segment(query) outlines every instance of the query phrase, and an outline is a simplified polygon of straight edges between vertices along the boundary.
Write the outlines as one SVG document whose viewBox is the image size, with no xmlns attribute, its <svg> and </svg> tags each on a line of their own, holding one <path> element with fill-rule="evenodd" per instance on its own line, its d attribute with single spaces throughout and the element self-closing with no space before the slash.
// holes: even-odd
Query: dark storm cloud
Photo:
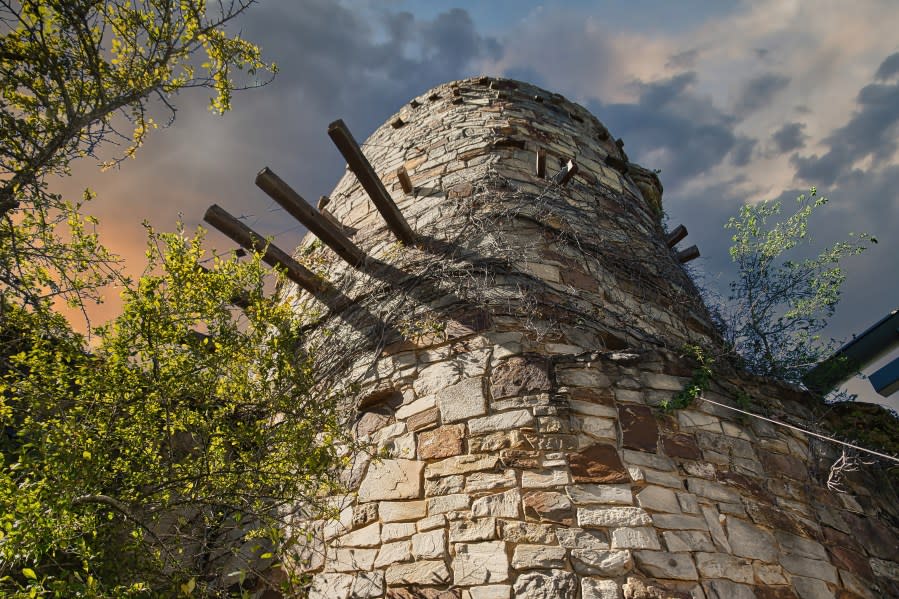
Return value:
<svg viewBox="0 0 899 599">
<path fill-rule="evenodd" d="M 737 115 L 744 117 L 766 106 L 778 92 L 782 91 L 790 83 L 790 77 L 774 73 L 765 73 L 746 82 L 740 91 L 739 96 L 733 109 Z"/>
<path fill-rule="evenodd" d="M 875 79 L 881 81 L 888 80 L 899 74 L 899 51 L 886 58 L 881 64 L 876 72 Z"/>
<path fill-rule="evenodd" d="M 832 131 L 822 142 L 830 148 L 825 154 L 806 157 L 794 156 L 792 161 L 800 177 L 811 184 L 820 185 L 829 185 L 851 173 L 858 161 L 871 157 L 873 167 L 881 166 L 891 159 L 897 150 L 899 127 L 899 81 L 892 83 L 873 83 L 862 88 L 857 97 L 857 109 L 847 124 Z M 892 56 L 881 64 L 881 69 L 891 60 Z"/>
<path fill-rule="evenodd" d="M 740 167 L 747 166 L 752 160 L 754 150 L 758 144 L 757 140 L 743 136 L 742 135 L 737 141 L 730 155 L 731 163 L 735 166 Z"/>
<path fill-rule="evenodd" d="M 785 124 L 772 135 L 772 140 L 778 153 L 786 153 L 803 148 L 808 135 L 804 134 L 805 123 L 793 122 Z"/>
<path fill-rule="evenodd" d="M 607 104 L 593 102 L 589 107 L 610 129 L 615 135 L 624 138 L 629 157 L 649 168 L 660 168 L 666 188 L 674 189 L 690 178 L 719 164 L 729 153 L 740 145 L 739 160 L 744 158 L 751 140 L 739 140 L 733 131 L 738 119 L 719 110 L 708 98 L 697 95 L 692 89 L 697 77 L 693 71 L 657 82 L 640 84 L 639 98 L 635 103 Z"/>
</svg>

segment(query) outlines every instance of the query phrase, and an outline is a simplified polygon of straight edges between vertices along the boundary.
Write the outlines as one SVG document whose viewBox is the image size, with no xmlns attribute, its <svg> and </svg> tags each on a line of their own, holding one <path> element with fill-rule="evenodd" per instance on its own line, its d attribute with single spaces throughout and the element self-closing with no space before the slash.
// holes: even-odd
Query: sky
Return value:
<svg viewBox="0 0 899 599">
<path fill-rule="evenodd" d="M 330 191 L 343 173 L 344 162 L 325 134 L 328 123 L 341 117 L 358 139 L 363 139 L 412 97 L 446 81 L 480 75 L 503 76 L 529 81 L 584 105 L 621 139 L 632 162 L 660 171 L 669 226 L 684 224 L 703 255 L 694 265 L 705 286 L 722 289 L 733 274 L 724 224 L 744 203 L 779 198 L 787 203 L 813 185 L 831 200 L 811 225 L 817 247 L 843 239 L 850 231 L 874 234 L 881 243 L 847 262 L 843 300 L 825 334 L 839 341 L 847 340 L 899 306 L 899 41 L 899 13 L 893 0 L 755 0 L 617 0 L 609 2 L 500 0 L 485 2 L 470 0 L 263 0 L 239 19 L 233 29 L 262 47 L 265 58 L 278 64 L 278 77 L 262 88 L 236 94 L 233 111 L 220 118 L 211 114 L 202 91 L 176 96 L 177 118 L 170 128 L 155 132 L 135 159 L 103 174 L 89 159 L 77 164 L 71 177 L 54 184 L 68 194 L 90 186 L 99 196 L 87 210 L 101 219 L 100 236 L 135 275 L 143 268 L 145 218 L 159 229 L 171 230 L 179 216 L 189 228 L 199 225 L 207 205 L 218 203 L 290 250 L 303 232 L 253 184 L 255 172 L 268 165 L 311 202 Z M 115 312 L 117 292 L 110 290 L 107 307 L 92 311 L 95 323 Z M 234 244 L 213 232 L 207 241 L 210 248 L 226 253 Z"/>
</svg>

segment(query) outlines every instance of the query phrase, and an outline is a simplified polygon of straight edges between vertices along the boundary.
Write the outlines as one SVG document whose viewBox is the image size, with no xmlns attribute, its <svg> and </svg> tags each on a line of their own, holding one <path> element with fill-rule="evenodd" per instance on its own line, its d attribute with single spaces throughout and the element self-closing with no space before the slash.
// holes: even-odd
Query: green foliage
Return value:
<svg viewBox="0 0 899 599">
<path fill-rule="evenodd" d="M 48 191 L 47 177 L 68 175 L 72 160 L 96 154 L 108 141 L 126 146 L 120 155 L 105 163 L 110 166 L 134 154 L 157 125 L 151 114 L 156 106 L 174 117 L 173 96 L 182 90 L 196 87 L 212 90 L 211 109 L 219 113 L 229 110 L 232 92 L 244 85 L 233 81 L 235 71 L 245 70 L 252 79 L 258 69 L 274 69 L 261 61 L 259 48 L 238 37 L 229 37 L 223 27 L 247 8 L 251 0 L 208 4 L 203 0 L 25 0 L 0 3 L 0 174 L 0 291 L 8 301 L 33 304 L 60 296 L 77 305 L 115 275 L 115 260 L 97 243 L 92 220 L 82 215 L 81 205 Z"/>
<path fill-rule="evenodd" d="M 738 269 L 737 279 L 730 284 L 730 305 L 724 309 L 727 328 L 726 340 L 742 359 L 745 366 L 750 372 L 798 383 L 804 373 L 830 353 L 831 348 L 821 340 L 819 333 L 833 313 L 840 298 L 840 289 L 845 277 L 840 265 L 842 259 L 861 253 L 869 243 L 876 243 L 876 239 L 866 234 L 850 235 L 849 240 L 835 243 L 813 258 L 793 259 L 787 257 L 809 243 L 808 222 L 813 213 L 828 202 L 812 188 L 809 194 L 797 198 L 797 212 L 784 219 L 778 219 L 782 209 L 780 202 L 768 201 L 742 207 L 738 217 L 731 218 L 725 226 L 734 232 L 730 254 Z"/>
<path fill-rule="evenodd" d="M 210 269 L 200 268 L 202 236 L 151 233 L 146 274 L 126 292 L 123 314 L 97 331 L 92 349 L 61 318 L 5 303 L 0 328 L 0 411 L 4 431 L 0 443 L 0 594 L 7 597 L 106 597 L 204 595 L 261 574 L 259 569 L 291 559 L 291 548 L 304 533 L 290 521 L 298 504 L 312 517 L 321 511 L 316 498 L 338 490 L 333 474 L 341 462 L 334 444 L 343 438 L 334 399 L 311 390 L 311 363 L 301 350 L 300 326 L 290 305 L 263 296 L 264 269 L 257 254 L 251 261 L 216 260 Z M 238 295 L 248 307 L 238 312 L 229 305 Z"/>
<path fill-rule="evenodd" d="M 691 378 L 682 390 L 670 399 L 661 400 L 660 407 L 663 411 L 669 412 L 678 409 L 684 409 L 701 397 L 703 392 L 708 389 L 712 379 L 714 359 L 707 355 L 706 351 L 698 345 L 686 344 L 683 349 L 696 363 Z"/>
</svg>

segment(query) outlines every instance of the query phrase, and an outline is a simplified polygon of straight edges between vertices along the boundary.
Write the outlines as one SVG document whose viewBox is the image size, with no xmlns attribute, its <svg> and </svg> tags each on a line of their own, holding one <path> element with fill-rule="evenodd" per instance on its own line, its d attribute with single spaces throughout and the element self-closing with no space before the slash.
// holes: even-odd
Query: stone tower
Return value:
<svg viewBox="0 0 899 599">
<path fill-rule="evenodd" d="M 484 77 L 445 84 L 414 98 L 361 146 L 415 236 L 415 243 L 398 243 L 354 173 L 348 171 L 319 209 L 369 257 L 354 269 L 310 235 L 296 255 L 332 285 L 330 310 L 304 291 L 294 299 L 309 315 L 325 384 L 344 390 L 352 400 L 355 437 L 372 451 L 359 451 L 344 475 L 350 494 L 330 499 L 340 518 L 319 525 L 307 567 L 313 575 L 312 597 L 637 599 L 671 597 L 808 599 L 899 596 L 899 500 L 876 466 L 866 466 L 840 481 L 845 492 L 830 491 L 823 482 L 839 449 L 797 431 L 727 409 L 735 405 L 778 421 L 808 425 L 822 409 L 815 399 L 795 389 L 722 368 L 714 374 L 705 398 L 672 413 L 657 408 L 689 384 L 696 363 L 682 355 L 686 343 L 714 352 L 721 345 L 711 320 L 661 224 L 661 186 L 655 174 L 629 162 L 621 144 L 582 107 L 532 85 Z"/>
</svg>

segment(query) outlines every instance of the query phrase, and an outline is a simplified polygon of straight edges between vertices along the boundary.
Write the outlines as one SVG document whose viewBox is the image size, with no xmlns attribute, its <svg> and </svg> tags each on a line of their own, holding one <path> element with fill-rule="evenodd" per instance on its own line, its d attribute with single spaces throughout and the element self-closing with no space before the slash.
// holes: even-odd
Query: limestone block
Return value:
<svg viewBox="0 0 899 599">
<path fill-rule="evenodd" d="M 375 571 L 371 572 L 363 572 L 356 575 L 354 579 L 350 596 L 354 598 L 365 599 L 370 599 L 383 596 L 384 590 L 384 573 L 380 571 Z"/>
<path fill-rule="evenodd" d="M 337 539 L 336 545 L 347 547 L 375 547 L 379 545 L 381 540 L 381 527 L 380 523 L 376 522 L 367 526 L 344 535 Z"/>
<path fill-rule="evenodd" d="M 385 576 L 388 586 L 409 585 L 435 585 L 448 584 L 452 578 L 443 560 L 425 560 L 409 563 L 395 564 L 386 568 Z"/>
<path fill-rule="evenodd" d="M 616 423 L 614 419 L 596 417 L 592 416 L 581 416 L 576 419 L 578 430 L 590 436 L 602 439 L 617 439 L 617 432 Z"/>
<path fill-rule="evenodd" d="M 488 491 L 516 486 L 517 482 L 516 473 L 514 469 L 508 469 L 500 473 L 479 472 L 468 475 L 465 480 L 465 490 L 469 493 Z"/>
<path fill-rule="evenodd" d="M 753 590 L 753 588 L 746 585 L 736 583 L 726 580 L 711 580 L 703 582 L 703 588 L 705 591 L 708 599 L 757 599 L 757 595 Z"/>
<path fill-rule="evenodd" d="M 427 499 L 428 511 L 429 515 L 441 514 L 452 511 L 459 511 L 468 509 L 471 500 L 470 495 L 463 493 L 440 496 Z"/>
<path fill-rule="evenodd" d="M 437 398 L 436 395 L 427 395 L 408 404 L 403 405 L 398 408 L 395 414 L 397 420 L 405 420 L 409 417 L 429 409 L 435 407 Z"/>
<path fill-rule="evenodd" d="M 417 397 L 424 397 L 435 394 L 459 382 L 460 376 L 458 369 L 452 361 L 438 362 L 426 367 L 419 372 L 418 376 L 413 384 L 413 388 Z"/>
<path fill-rule="evenodd" d="M 399 523 L 386 523 L 382 525 L 381 534 L 381 542 L 388 542 L 400 539 L 408 538 L 417 531 L 414 523 L 410 522 L 401 522 Z"/>
<path fill-rule="evenodd" d="M 559 385 L 593 388 L 602 388 L 609 387 L 611 384 L 609 377 L 597 370 L 592 368 L 578 367 L 570 368 L 558 368 L 556 374 Z"/>
<path fill-rule="evenodd" d="M 698 580 L 698 574 L 691 555 L 683 553 L 672 553 L 656 551 L 634 551 L 634 557 L 638 568 L 650 576 L 656 578 L 682 580 Z"/>
<path fill-rule="evenodd" d="M 616 581 L 593 578 L 583 578 L 581 581 L 581 599 L 621 599 L 621 594 L 620 586 Z"/>
<path fill-rule="evenodd" d="M 422 485 L 421 474 L 424 467 L 424 463 L 414 460 L 399 460 L 387 459 L 371 463 L 359 489 L 358 496 L 360 501 L 408 499 L 415 499 L 420 497 L 422 493 Z"/>
<path fill-rule="evenodd" d="M 526 517 L 568 525 L 573 524 L 575 512 L 569 498 L 563 493 L 552 491 L 532 491 L 524 495 L 522 501 Z"/>
<path fill-rule="evenodd" d="M 317 574 L 313 577 L 312 586 L 309 592 L 309 599 L 348 599 L 354 582 L 354 576 L 349 574 L 329 573 Z"/>
<path fill-rule="evenodd" d="M 533 427 L 534 423 L 534 418 L 530 411 L 526 409 L 522 409 L 478 418 L 474 418 L 468 421 L 469 434 L 475 434 L 486 433 L 503 430 L 515 429 L 529 427 Z"/>
<path fill-rule="evenodd" d="M 418 456 L 420 460 L 440 459 L 458 455 L 463 451 L 464 426 L 460 425 L 447 425 L 418 434 Z"/>
<path fill-rule="evenodd" d="M 837 580 L 837 573 L 835 568 L 828 562 L 794 555 L 782 555 L 779 560 L 782 567 L 788 572 L 795 575 L 818 579 L 836 584 Z"/>
<path fill-rule="evenodd" d="M 730 503 L 741 503 L 741 498 L 739 494 L 730 488 L 715 482 L 698 478 L 689 477 L 686 482 L 687 488 L 690 492 L 702 497 L 715 501 Z"/>
<path fill-rule="evenodd" d="M 549 469 L 540 471 L 526 471 L 522 472 L 522 488 L 545 488 L 562 486 L 571 482 L 569 474 L 567 470 L 555 469 Z"/>
<path fill-rule="evenodd" d="M 374 563 L 374 568 L 381 568 L 392 564 L 404 562 L 412 560 L 411 543 L 408 539 L 400 541 L 384 543 L 379 550 Z"/>
<path fill-rule="evenodd" d="M 580 415 L 597 417 L 609 419 L 613 419 L 617 418 L 617 410 L 611 406 L 584 401 L 569 399 L 569 408 L 575 413 Z"/>
<path fill-rule="evenodd" d="M 700 516 L 685 515 L 679 514 L 654 514 L 652 517 L 653 523 L 656 528 L 663 529 L 688 530 L 698 530 L 703 531 L 708 530 L 708 525 L 704 518 Z"/>
<path fill-rule="evenodd" d="M 668 551 L 673 552 L 694 551 L 715 552 L 715 547 L 708 533 L 694 530 L 688 530 L 684 531 L 666 531 L 662 533 Z"/>
<path fill-rule="evenodd" d="M 496 518 L 491 517 L 472 520 L 465 519 L 450 521 L 449 538 L 451 543 L 463 542 L 486 541 L 497 540 L 497 522 Z"/>
<path fill-rule="evenodd" d="M 428 464 L 425 470 L 425 477 L 429 479 L 448 476 L 456 474 L 467 474 L 473 472 L 494 469 L 499 462 L 499 458 L 495 456 L 460 455 L 452 457 L 436 462 Z"/>
<path fill-rule="evenodd" d="M 701 509 L 704 519 L 705 519 L 712 538 L 717 548 L 725 553 L 732 553 L 732 549 L 726 537 L 721 523 L 725 517 L 718 514 L 717 510 L 711 506 L 702 506 Z"/>
<path fill-rule="evenodd" d="M 417 529 L 420 532 L 431 530 L 444 527 L 446 523 L 446 515 L 442 514 L 435 514 L 422 519 L 416 523 Z"/>
<path fill-rule="evenodd" d="M 616 549 L 661 549 L 657 534 L 653 528 L 647 527 L 622 527 L 620 528 L 614 528 L 611 532 L 611 548 Z"/>
<path fill-rule="evenodd" d="M 471 506 L 471 513 L 473 518 L 486 517 L 493 516 L 503 518 L 520 518 L 521 510 L 521 496 L 518 489 L 512 489 L 502 493 L 493 494 L 476 499 Z"/>
<path fill-rule="evenodd" d="M 777 552 L 773 536 L 768 532 L 739 518 L 728 516 L 726 520 L 727 526 L 727 536 L 733 554 L 737 556 L 761 560 L 767 562 L 776 562 Z"/>
<path fill-rule="evenodd" d="M 486 414 L 486 399 L 483 392 L 483 380 L 480 376 L 463 380 L 457 384 L 449 386 L 437 392 L 437 404 L 440 410 L 442 421 L 446 424 L 465 420 Z"/>
<path fill-rule="evenodd" d="M 600 528 L 630 526 L 642 526 L 651 524 L 652 520 L 647 512 L 641 508 L 635 507 L 609 507 L 605 508 L 577 508 L 577 519 L 579 527 Z"/>
<path fill-rule="evenodd" d="M 685 378 L 676 377 L 664 374 L 648 372 L 641 373 L 641 380 L 646 387 L 653 389 L 678 392 L 684 389 L 689 380 Z"/>
<path fill-rule="evenodd" d="M 553 544 L 557 541 L 556 530 L 552 525 L 517 521 L 500 521 L 502 525 L 501 530 L 503 539 L 509 542 L 516 543 L 549 544 Z M 561 532 L 567 529 L 561 528 L 557 530 Z"/>
<path fill-rule="evenodd" d="M 505 549 L 505 543 L 501 541 L 492 541 L 479 543 L 461 543 L 454 545 L 455 551 L 455 558 L 452 564 L 454 585 L 469 586 L 505 582 L 509 577 L 509 561 Z"/>
<path fill-rule="evenodd" d="M 511 585 L 482 585 L 484 586 L 471 587 L 463 592 L 463 599 L 509 599 L 512 589 Z"/>
<path fill-rule="evenodd" d="M 697 553 L 695 557 L 698 569 L 701 575 L 706 578 L 724 578 L 740 583 L 753 583 L 754 575 L 752 564 L 748 560 L 721 553 Z"/>
<path fill-rule="evenodd" d="M 527 573 L 519 576 L 514 585 L 513 589 L 515 598 L 530 599 L 576 599 L 577 587 L 577 579 L 574 574 L 561 570 L 552 570 L 549 575 L 536 572 Z"/>
<path fill-rule="evenodd" d="M 630 571 L 634 566 L 631 552 L 627 550 L 605 550 L 575 549 L 571 551 L 572 564 L 576 572 L 583 575 L 599 575 L 607 577 L 618 577 Z"/>
<path fill-rule="evenodd" d="M 642 468 L 643 479 L 650 484 L 667 487 L 679 490 L 683 490 L 683 481 L 677 473 L 660 471 L 648 468 Z"/>
<path fill-rule="evenodd" d="M 412 536 L 411 540 L 412 546 L 412 553 L 416 559 L 430 559 L 443 558 L 446 554 L 446 530 L 442 528 L 426 532 L 419 533 Z"/>
<path fill-rule="evenodd" d="M 570 549 L 593 550 L 608 550 L 610 546 L 608 538 L 604 533 L 600 531 L 569 527 L 565 527 L 557 529 L 556 534 L 560 546 Z"/>
<path fill-rule="evenodd" d="M 515 547 L 511 563 L 513 568 L 520 570 L 535 569 L 558 568 L 565 568 L 566 549 L 562 547 L 556 546 L 525 544 L 521 544 Z"/>
<path fill-rule="evenodd" d="M 576 484 L 566 487 L 566 492 L 574 504 L 579 505 L 601 504 L 616 505 L 633 505 L 633 496 L 630 485 L 608 485 L 586 484 Z"/>
<path fill-rule="evenodd" d="M 674 492 L 667 488 L 654 486 L 647 486 L 636 495 L 637 502 L 640 507 L 650 510 L 659 512 L 678 513 L 681 511 L 679 502 Z"/>
<path fill-rule="evenodd" d="M 465 479 L 464 475 L 452 475 L 445 477 L 425 480 L 425 497 L 431 497 L 441 495 L 460 493 L 464 490 Z"/>
<path fill-rule="evenodd" d="M 686 513 L 695 514 L 699 514 L 700 510 L 698 502 L 695 495 L 684 492 L 678 492 L 677 494 L 678 502 L 682 511 Z"/>
<path fill-rule="evenodd" d="M 377 554 L 377 549 L 335 548 L 329 548 L 327 558 L 326 568 L 331 571 L 340 572 L 354 572 L 371 570 Z"/>
<path fill-rule="evenodd" d="M 379 517 L 382 522 L 395 522 L 415 520 L 425 517 L 427 508 L 425 500 L 417 501 L 383 501 L 379 503 Z"/>
</svg>

